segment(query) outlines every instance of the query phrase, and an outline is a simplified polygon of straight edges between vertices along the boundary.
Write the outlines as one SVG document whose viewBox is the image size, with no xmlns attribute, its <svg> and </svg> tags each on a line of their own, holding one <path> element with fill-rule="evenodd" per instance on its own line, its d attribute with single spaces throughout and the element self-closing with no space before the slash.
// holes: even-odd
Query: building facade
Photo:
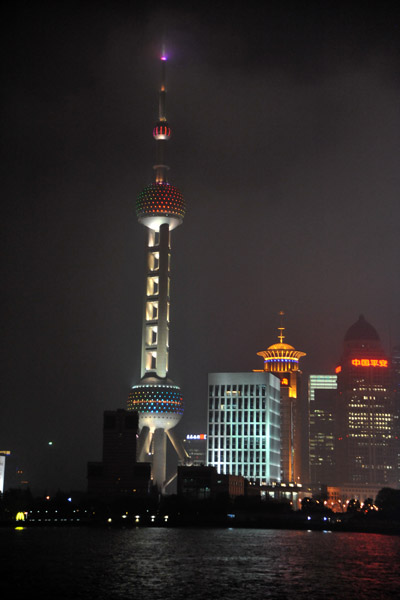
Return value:
<svg viewBox="0 0 400 600">
<path fill-rule="evenodd" d="M 303 352 L 299 351 L 292 346 L 283 342 L 284 337 L 283 333 L 285 328 L 280 324 L 278 337 L 279 343 L 273 344 L 267 350 L 256 353 L 264 359 L 264 371 L 272 373 L 279 378 L 281 391 L 280 400 L 280 425 L 281 447 L 281 479 L 285 482 L 301 483 L 303 471 L 308 469 L 303 464 L 308 461 L 305 457 L 305 451 L 307 444 L 307 406 L 302 403 L 301 390 L 301 372 L 299 366 L 299 359 L 307 355 Z M 283 317 L 283 311 L 279 314 Z"/>
<path fill-rule="evenodd" d="M 146 496 L 150 490 L 150 465 L 146 463 L 136 463 L 136 448 L 138 428 L 138 414 L 120 409 L 116 411 L 105 411 L 103 419 L 103 447 L 102 462 L 88 462 L 88 493 L 99 498 L 112 498 L 120 496 Z"/>
<path fill-rule="evenodd" d="M 4 492 L 4 488 L 5 470 L 6 456 L 4 452 L 0 451 L 0 497 Z"/>
<path fill-rule="evenodd" d="M 194 500 L 201 500 L 214 499 L 221 495 L 225 495 L 231 498 L 245 495 L 245 479 L 240 476 L 219 474 L 214 466 L 179 466 L 177 480 L 177 492 L 179 496 Z"/>
<path fill-rule="evenodd" d="M 335 416 L 337 385 L 337 375 L 331 375 L 318 374 L 309 376 L 308 389 L 309 423 L 309 481 L 313 484 L 326 484 L 331 483 L 335 468 Z"/>
<path fill-rule="evenodd" d="M 353 484 L 375 486 L 395 486 L 398 481 L 398 416 L 395 403 L 395 394 L 391 362 L 381 345 L 378 333 L 361 315 L 356 323 L 351 326 L 345 335 L 341 360 L 337 368 L 338 382 L 338 391 L 336 411 L 336 485 Z"/>
<path fill-rule="evenodd" d="M 392 350 L 392 357 L 391 357 L 393 373 L 393 380 L 395 399 L 395 405 L 397 409 L 397 431 L 396 435 L 398 443 L 397 448 L 397 469 L 398 483 L 397 487 L 400 487 L 400 345 L 396 345 Z"/>
<path fill-rule="evenodd" d="M 239 475 L 263 485 L 280 481 L 280 379 L 269 373 L 213 373 L 208 376 L 209 393 L 208 398 L 207 464 L 215 467 L 220 474 Z"/>
<path fill-rule="evenodd" d="M 187 434 L 183 441 L 183 446 L 185 450 L 187 455 L 190 456 L 190 466 L 202 466 L 206 465 L 207 457 L 207 434 L 203 433 L 204 434 Z"/>
</svg>

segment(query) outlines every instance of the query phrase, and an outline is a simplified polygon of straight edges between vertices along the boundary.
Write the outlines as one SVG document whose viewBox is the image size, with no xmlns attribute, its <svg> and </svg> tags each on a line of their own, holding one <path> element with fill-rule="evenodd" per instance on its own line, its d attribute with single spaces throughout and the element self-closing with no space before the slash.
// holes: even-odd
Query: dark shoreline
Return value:
<svg viewBox="0 0 400 600">
<path fill-rule="evenodd" d="M 352 503 L 345 512 L 334 512 L 319 500 L 304 501 L 300 510 L 294 510 L 287 501 L 265 500 L 255 497 L 238 497 L 233 500 L 225 495 L 200 500 L 184 498 L 175 495 L 165 496 L 96 498 L 80 492 L 59 492 L 53 497 L 34 497 L 27 491 L 14 490 L 5 494 L 0 503 L 0 527 L 64 527 L 129 528 L 145 527 L 206 529 L 213 528 L 348 532 L 400 535 L 400 490 L 382 489 L 378 506 L 367 503 L 364 508 Z"/>
<path fill-rule="evenodd" d="M 240 529 L 261 529 L 282 530 L 317 531 L 395 535 L 400 535 L 400 522 L 380 519 L 372 521 L 361 519 L 352 519 L 339 522 L 327 522 L 314 517 L 309 521 L 302 518 L 290 518 L 279 519 L 275 518 L 247 519 L 230 519 L 223 517 L 200 518 L 188 515 L 176 517 L 172 517 L 166 521 L 162 518 L 156 518 L 153 522 L 145 516 L 137 522 L 134 518 L 114 518 L 110 521 L 97 519 L 38 520 L 16 521 L 0 521 L 0 527 L 17 528 L 32 528 L 49 527 L 54 528 L 77 527 L 126 529 L 141 528 L 174 528 L 215 529 L 219 528 Z"/>
</svg>

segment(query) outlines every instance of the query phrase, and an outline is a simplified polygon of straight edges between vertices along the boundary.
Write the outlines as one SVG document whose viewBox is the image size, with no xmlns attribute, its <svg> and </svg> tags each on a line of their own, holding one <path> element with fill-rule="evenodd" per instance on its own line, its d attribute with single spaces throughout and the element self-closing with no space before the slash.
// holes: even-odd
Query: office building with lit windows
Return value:
<svg viewBox="0 0 400 600">
<path fill-rule="evenodd" d="M 262 485 L 280 481 L 280 380 L 272 374 L 264 372 L 258 373 L 213 373 L 208 376 L 209 391 L 208 406 L 207 465 L 216 467 L 218 472 L 222 474 L 240 475 Z"/>
<path fill-rule="evenodd" d="M 336 370 L 338 378 L 338 391 L 336 411 L 336 485 L 353 484 L 396 486 L 398 479 L 398 463 L 397 459 L 398 445 L 397 435 L 398 431 L 398 417 L 395 404 L 395 398 L 391 362 L 381 346 L 379 335 L 371 324 L 361 315 L 356 323 L 349 328 L 345 336 L 341 360 Z"/>
<path fill-rule="evenodd" d="M 313 484 L 326 484 L 331 482 L 335 466 L 335 415 L 337 388 L 337 375 L 321 374 L 309 375 L 308 388 L 309 424 L 309 481 Z"/>
<path fill-rule="evenodd" d="M 271 345 L 266 350 L 256 353 L 264 359 L 264 372 L 273 373 L 280 381 L 280 425 L 281 447 L 281 477 L 283 482 L 300 483 L 303 479 L 303 472 L 309 469 L 303 464 L 309 461 L 305 458 L 307 441 L 306 433 L 307 427 L 307 407 L 306 402 L 302 403 L 301 386 L 301 372 L 299 364 L 300 358 L 307 355 L 303 352 L 299 351 L 283 341 L 285 337 L 283 333 L 285 329 L 281 321 L 278 338 L 279 342 Z M 282 320 L 284 314 L 281 310 L 280 315 Z"/>
<path fill-rule="evenodd" d="M 400 345 L 396 345 L 392 350 L 392 354 L 391 358 L 393 374 L 393 383 L 395 398 L 395 405 L 397 408 L 397 435 L 396 433 L 397 441 L 397 472 L 398 482 L 397 487 L 400 487 Z"/>
<path fill-rule="evenodd" d="M 207 434 L 203 433 L 204 434 L 187 434 L 183 441 L 183 446 L 186 452 L 186 455 L 190 456 L 190 461 L 181 461 L 181 464 L 185 464 L 185 462 L 190 462 L 190 466 L 202 466 L 206 465 L 207 445 Z"/>
</svg>

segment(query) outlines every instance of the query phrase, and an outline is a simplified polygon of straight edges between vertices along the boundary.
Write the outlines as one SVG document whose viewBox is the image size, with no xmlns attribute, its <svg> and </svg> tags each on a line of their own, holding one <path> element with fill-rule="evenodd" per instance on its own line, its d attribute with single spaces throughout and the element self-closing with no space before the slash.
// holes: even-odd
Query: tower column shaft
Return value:
<svg viewBox="0 0 400 600">
<path fill-rule="evenodd" d="M 165 154 L 164 149 L 166 141 L 164 140 L 158 140 L 156 143 L 156 164 L 154 167 L 156 174 L 155 178 L 157 183 L 167 182 L 167 174 L 169 167 L 165 163 Z"/>
<path fill-rule="evenodd" d="M 164 224 L 160 226 L 159 262 L 159 301 L 158 324 L 157 356 L 156 365 L 156 372 L 159 377 L 163 378 L 167 376 L 168 368 L 168 342 L 169 317 L 168 313 L 169 307 L 169 284 L 170 278 L 169 267 L 170 259 L 169 246 L 170 234 L 168 224 Z"/>
<path fill-rule="evenodd" d="M 160 377 L 166 377 L 168 369 L 169 323 L 170 253 L 170 234 L 168 224 L 162 224 L 158 233 L 149 229 L 147 251 L 147 280 L 143 321 L 141 375 L 142 379 L 147 373 L 154 372 Z M 157 239 L 158 245 L 154 245 Z"/>
<path fill-rule="evenodd" d="M 152 298 L 153 296 L 157 296 L 155 284 L 157 281 L 156 276 L 151 267 L 152 261 L 151 255 L 154 250 L 154 232 L 148 230 L 146 253 L 146 260 L 147 282 L 144 299 L 142 326 L 141 371 L 141 378 L 145 375 L 146 371 L 151 370 L 151 364 L 152 360 L 151 355 L 151 340 L 148 339 L 151 335 L 150 322 L 153 322 L 153 317 L 156 313 L 156 303 L 158 300 Z"/>
</svg>

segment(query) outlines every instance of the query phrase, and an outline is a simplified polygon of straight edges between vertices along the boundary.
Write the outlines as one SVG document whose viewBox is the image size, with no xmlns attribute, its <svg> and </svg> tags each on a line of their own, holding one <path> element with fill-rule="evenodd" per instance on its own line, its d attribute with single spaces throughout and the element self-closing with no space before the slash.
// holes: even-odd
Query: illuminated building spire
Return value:
<svg viewBox="0 0 400 600">
<path fill-rule="evenodd" d="M 257 355 L 264 357 L 264 370 L 276 373 L 285 373 L 299 370 L 299 359 L 306 355 L 304 352 L 298 351 L 292 346 L 283 342 L 285 338 L 284 332 L 285 328 L 283 325 L 284 310 L 279 312 L 280 320 L 280 326 L 277 328 L 279 332 L 278 336 L 279 343 L 271 345 L 267 350 L 258 352 Z"/>
<path fill-rule="evenodd" d="M 169 168 L 165 163 L 165 142 L 168 141 L 171 135 L 171 130 L 166 118 L 166 69 L 167 57 L 164 47 L 161 56 L 161 80 L 159 94 L 159 103 L 158 120 L 153 130 L 153 136 L 156 141 L 156 163 L 154 167 L 156 174 L 156 183 L 167 182 L 167 172 Z"/>
<path fill-rule="evenodd" d="M 280 327 L 278 327 L 278 329 L 280 332 L 279 336 L 278 334 L 278 339 L 279 339 L 281 344 L 283 343 L 283 339 L 286 337 L 283 334 L 283 330 L 284 332 L 285 328 L 283 325 L 283 316 L 285 315 L 284 311 L 280 311 L 279 314 L 281 318 L 280 323 Z"/>
<path fill-rule="evenodd" d="M 297 350 L 292 346 L 283 342 L 285 328 L 283 324 L 284 311 L 279 311 L 280 321 L 278 338 L 280 342 L 267 347 L 269 348 L 256 354 L 264 358 L 264 371 L 271 372 L 280 379 L 281 387 L 281 455 L 282 481 L 299 483 L 301 476 L 301 431 L 302 427 L 301 418 L 301 410 L 299 410 L 299 392 L 301 372 L 299 368 L 299 360 L 307 354 Z"/>
<path fill-rule="evenodd" d="M 139 194 L 136 204 L 136 211 L 139 222 L 148 228 L 147 249 L 147 272 L 144 305 L 141 369 L 141 382 L 133 386 L 128 401 L 128 410 L 138 410 L 140 434 L 138 456 L 138 460 L 143 461 L 151 456 L 153 482 L 162 493 L 166 484 L 166 435 L 170 439 L 180 458 L 184 460 L 187 456 L 172 430 L 179 421 L 183 413 L 183 401 L 180 389 L 168 376 L 170 316 L 170 293 L 171 231 L 182 223 L 185 212 L 185 203 L 181 192 L 167 181 L 167 172 L 169 168 L 164 161 L 165 143 L 170 139 L 171 131 L 166 119 L 166 55 L 164 51 L 161 55 L 161 82 L 159 94 L 159 105 L 158 120 L 153 130 L 153 136 L 156 142 L 155 182 L 149 185 Z"/>
</svg>

